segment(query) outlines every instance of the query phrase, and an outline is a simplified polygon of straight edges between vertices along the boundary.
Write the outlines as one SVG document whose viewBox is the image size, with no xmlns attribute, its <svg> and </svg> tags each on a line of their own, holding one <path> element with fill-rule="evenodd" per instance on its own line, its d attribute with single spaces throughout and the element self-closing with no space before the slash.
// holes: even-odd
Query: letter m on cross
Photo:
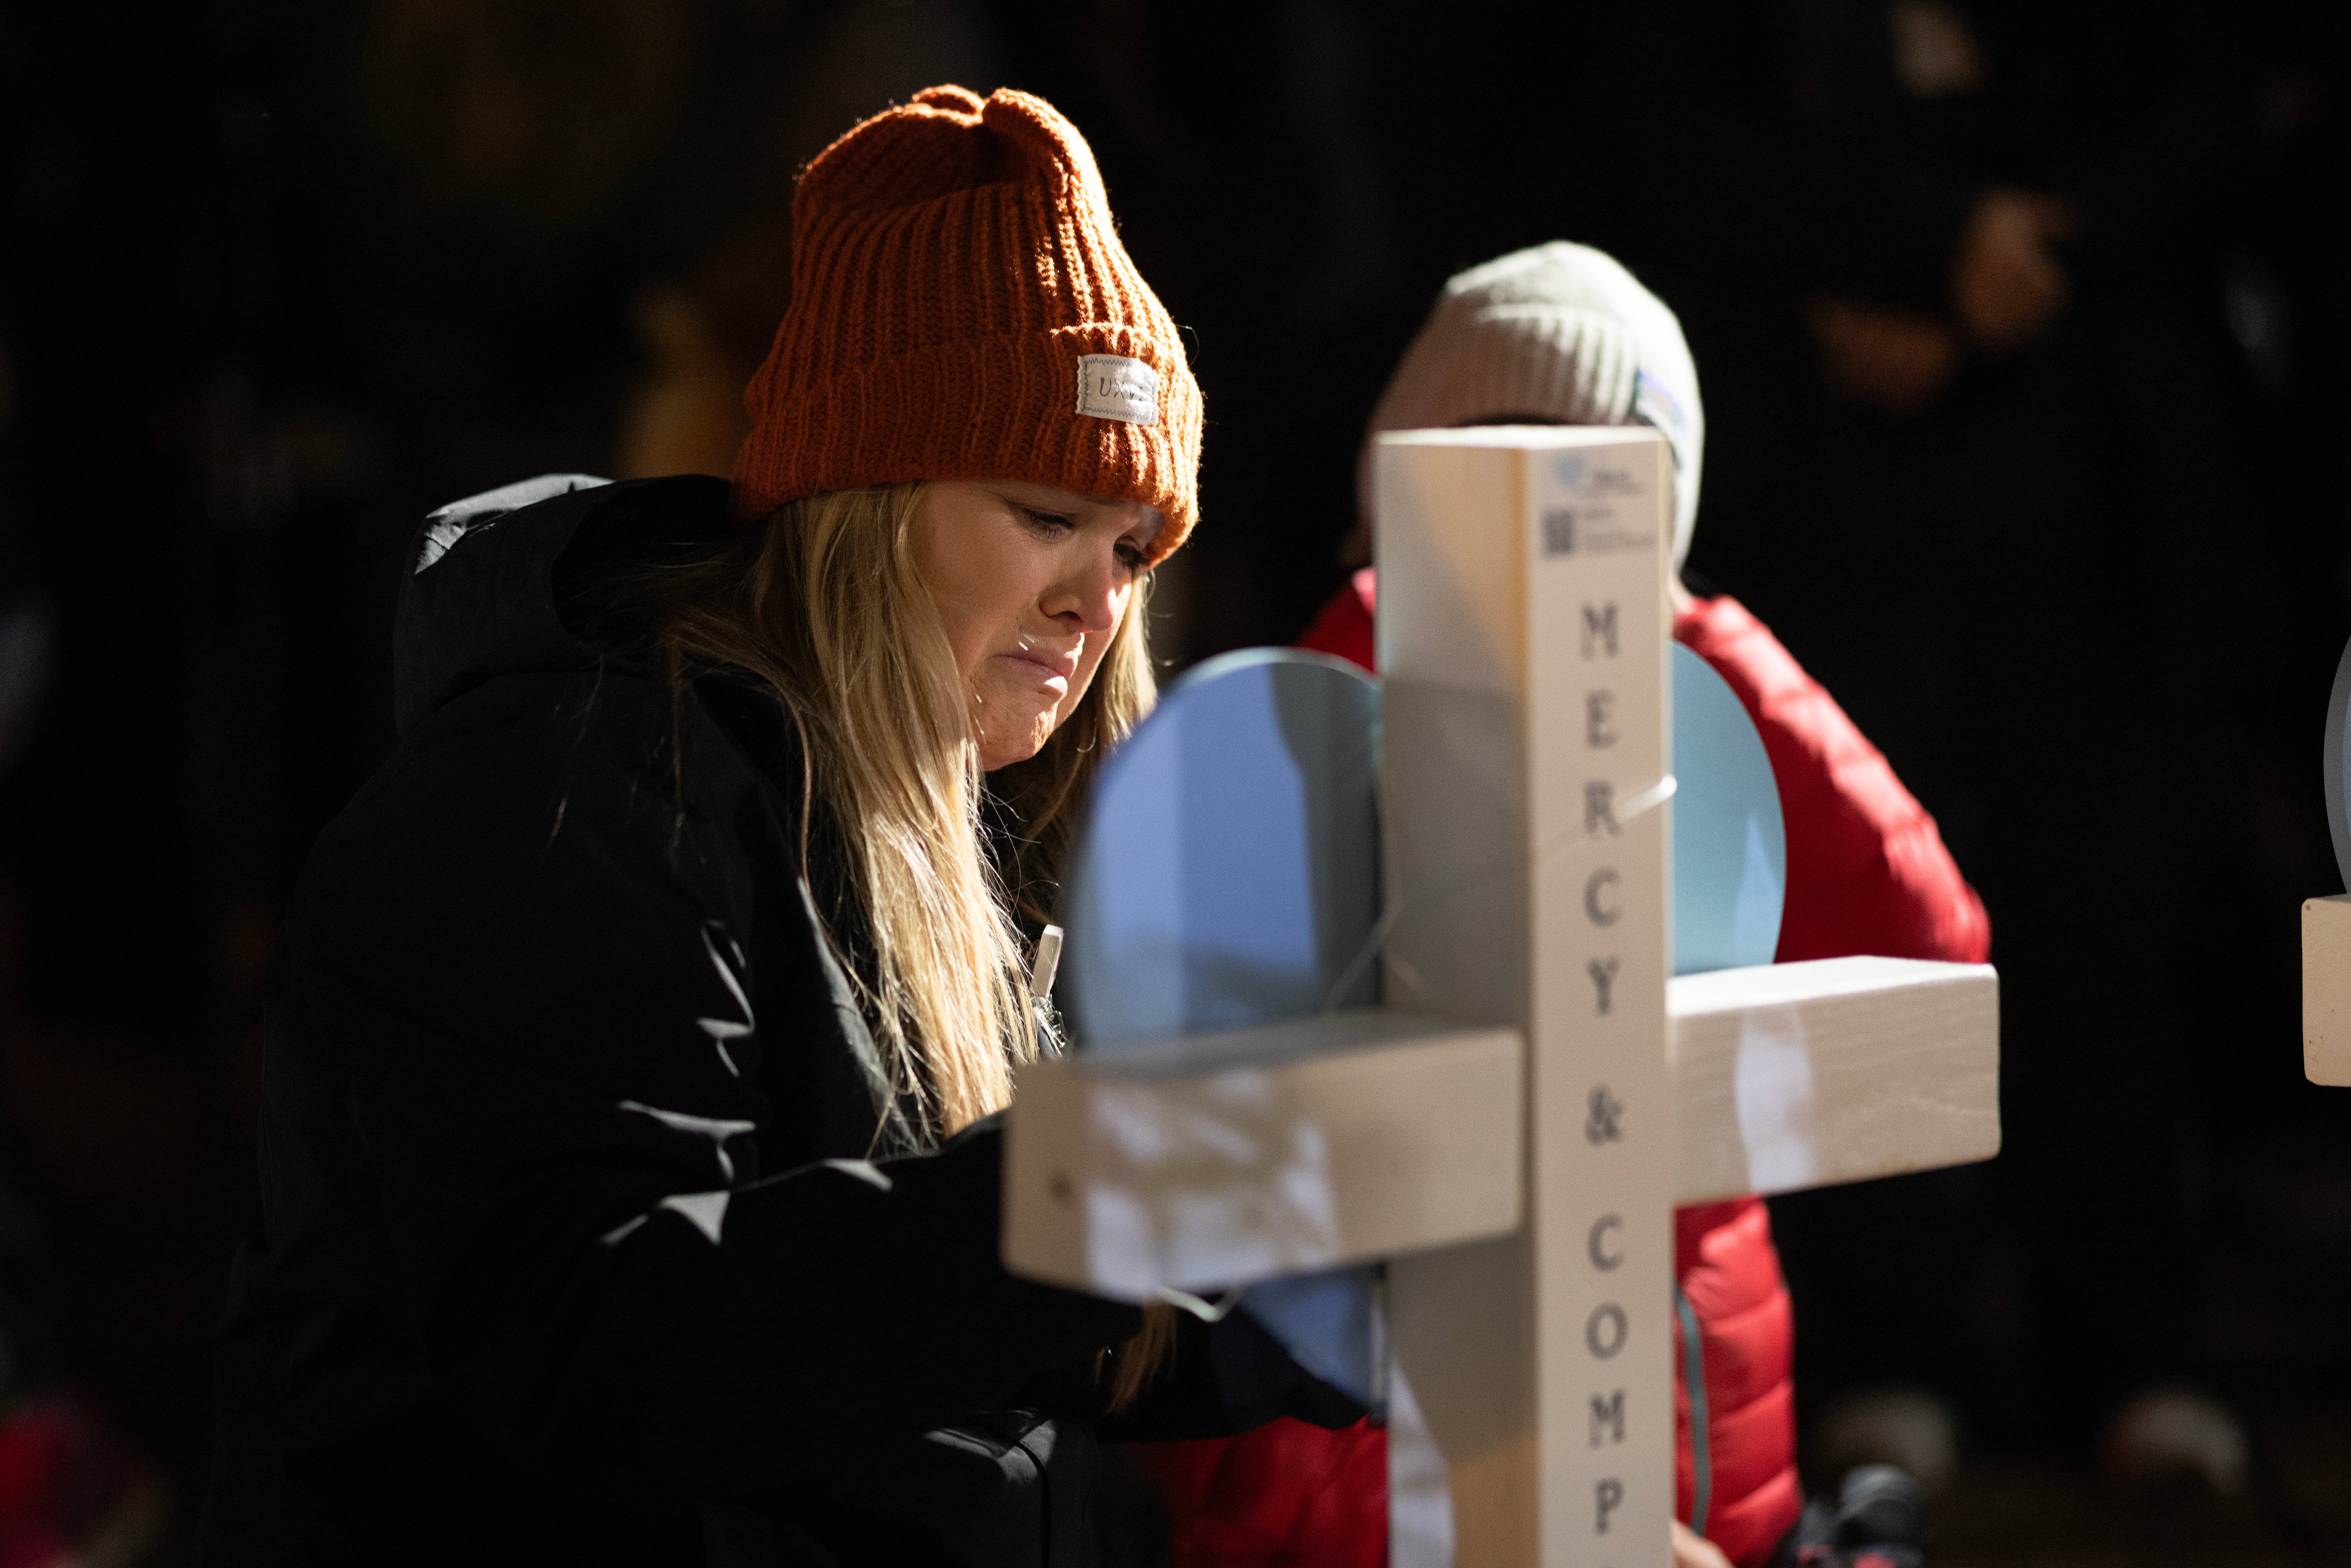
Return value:
<svg viewBox="0 0 2351 1568">
<path fill-rule="evenodd" d="M 1601 1447 L 1604 1433 L 1611 1443 L 1621 1444 L 1625 1437 L 1625 1391 L 1620 1387 L 1605 1397 L 1594 1394 L 1590 1400 L 1590 1447 Z"/>
<path fill-rule="evenodd" d="M 1582 657 L 1589 661 L 1604 647 L 1605 657 L 1615 658 L 1619 653 L 1618 605 L 1612 600 L 1600 607 L 1585 602 L 1582 607 L 1582 627 L 1581 648 Z"/>
</svg>

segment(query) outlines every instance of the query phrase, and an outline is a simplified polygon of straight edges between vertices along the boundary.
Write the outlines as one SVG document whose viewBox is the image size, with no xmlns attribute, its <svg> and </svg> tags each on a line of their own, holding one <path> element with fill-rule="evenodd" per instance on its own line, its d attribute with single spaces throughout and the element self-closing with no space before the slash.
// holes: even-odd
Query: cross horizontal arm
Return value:
<svg viewBox="0 0 2351 1568">
<path fill-rule="evenodd" d="M 1687 1205 L 1751 1193 L 1781 1193 L 1990 1159 L 2001 1147 L 1997 976 L 1991 967 L 1869 956 L 1739 968 L 1676 977 L 1667 984 L 1677 1108 L 1676 1202 Z"/>
<path fill-rule="evenodd" d="M 2332 895 L 2304 901 L 2302 918 L 2303 971 L 2303 1016 L 2305 1075 L 2311 1082 L 2332 1086 L 2351 1086 L 2351 895 Z"/>
<path fill-rule="evenodd" d="M 1523 1042 L 1514 1029 L 1463 1027 L 1398 1014 L 1363 1011 L 1036 1062 L 1020 1069 L 1008 1134 L 1004 1262 L 1016 1274 L 1138 1301 L 1160 1289 L 1214 1290 L 1514 1230 L 1522 1217 Z"/>
<path fill-rule="evenodd" d="M 1132 1301 L 1165 1287 L 1196 1292 L 1507 1233 L 1521 1223 L 1524 1045 L 1520 1032 L 1390 1013 L 1359 1012 L 1036 1063 L 1022 1070 L 1008 1136 L 1005 1261 L 1017 1273 Z M 1853 957 L 1733 970 L 1673 979 L 1667 992 L 1676 1043 L 1677 1202 L 1694 1203 L 1750 1191 L 1785 1191 L 1985 1159 L 1998 1152 L 1997 979 L 1990 967 Z"/>
</svg>

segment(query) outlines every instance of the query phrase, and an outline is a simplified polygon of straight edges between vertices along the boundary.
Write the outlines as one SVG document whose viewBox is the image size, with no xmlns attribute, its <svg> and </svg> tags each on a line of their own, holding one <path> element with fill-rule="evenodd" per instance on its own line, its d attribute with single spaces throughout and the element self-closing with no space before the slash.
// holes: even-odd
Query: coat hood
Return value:
<svg viewBox="0 0 2351 1568">
<path fill-rule="evenodd" d="M 394 717 L 402 737 L 427 715 L 494 675 L 581 669 L 594 663 L 594 653 L 564 622 L 556 584 L 556 563 L 585 531 L 603 537 L 672 536 L 724 529 L 728 492 L 726 481 L 699 475 L 614 483 L 585 474 L 546 475 L 455 502 L 428 515 L 417 538 L 399 603 L 394 633 Z"/>
</svg>

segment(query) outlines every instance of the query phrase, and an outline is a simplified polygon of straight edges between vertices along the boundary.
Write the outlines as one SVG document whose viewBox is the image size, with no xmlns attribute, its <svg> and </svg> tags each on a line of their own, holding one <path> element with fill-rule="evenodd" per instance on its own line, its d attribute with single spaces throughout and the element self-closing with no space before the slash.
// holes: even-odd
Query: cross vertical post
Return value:
<svg viewBox="0 0 2351 1568">
<path fill-rule="evenodd" d="M 1389 1296 L 1395 1371 L 1445 1464 L 1457 1563 L 1601 1568 L 1662 1561 L 1673 1507 L 1671 1347 L 1673 1114 L 1667 1017 L 1671 875 L 1665 549 L 1670 469 L 1666 443 L 1646 429 L 1526 429 L 1408 433 L 1384 438 L 1376 460 L 1385 738 L 1383 783 L 1389 909 L 1388 1007 L 1520 1029 L 1527 1039 L 1527 1221 L 1515 1235 L 1393 1260 Z"/>
</svg>

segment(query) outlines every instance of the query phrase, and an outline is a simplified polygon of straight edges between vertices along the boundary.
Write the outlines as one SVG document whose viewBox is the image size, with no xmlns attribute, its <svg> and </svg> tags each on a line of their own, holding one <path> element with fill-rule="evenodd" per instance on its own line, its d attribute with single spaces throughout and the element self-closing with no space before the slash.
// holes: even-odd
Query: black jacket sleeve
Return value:
<svg viewBox="0 0 2351 1568">
<path fill-rule="evenodd" d="M 1306 1371 L 1244 1308 L 1238 1308 L 1212 1325 L 1186 1312 L 1178 1317 L 1176 1343 L 1166 1364 L 1130 1407 L 1109 1416 L 1101 1425 L 1102 1437 L 1115 1441 L 1196 1439 L 1230 1436 L 1286 1416 L 1333 1430 L 1353 1425 L 1368 1413 L 1362 1404 Z"/>
<path fill-rule="evenodd" d="M 579 678 L 526 676 L 495 680 L 435 714 L 319 845 L 297 900 L 275 1049 L 307 1056 L 315 1101 L 304 1113 L 359 1138 L 428 1375 L 512 1461 L 559 1489 L 664 1504 L 747 1496 L 852 1461 L 858 1452 L 1000 1404 L 1046 1367 L 1089 1358 L 1138 1326 L 1134 1310 L 1012 1279 L 998 1262 L 1000 1139 L 985 1126 L 937 1154 L 870 1167 L 840 1158 L 793 1164 L 792 1120 L 759 1086 L 821 1082 L 778 1069 L 844 1053 L 837 1000 L 813 983 L 805 890 L 777 858 L 789 851 L 776 798 L 694 711 L 672 715 L 664 695 L 604 688 L 589 712 Z M 637 764 L 664 727 L 687 749 L 684 799 Z"/>
</svg>

